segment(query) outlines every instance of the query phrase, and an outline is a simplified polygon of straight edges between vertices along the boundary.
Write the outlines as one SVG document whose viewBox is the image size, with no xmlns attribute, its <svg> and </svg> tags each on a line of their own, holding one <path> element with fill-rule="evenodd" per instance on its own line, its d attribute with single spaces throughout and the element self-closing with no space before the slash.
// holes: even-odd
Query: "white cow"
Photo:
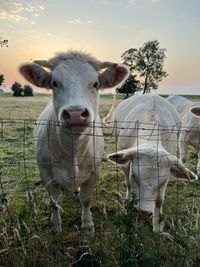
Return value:
<svg viewBox="0 0 200 267">
<path fill-rule="evenodd" d="M 192 102 L 190 101 L 186 98 L 182 96 L 176 95 L 169 95 L 166 99 L 175 106 L 179 113 L 182 114 L 180 113 L 184 112 L 185 106 L 189 104 L 190 103 Z"/>
<path fill-rule="evenodd" d="M 93 229 L 94 226 L 90 210 L 92 189 L 96 182 L 98 171 L 104 148 L 104 141 L 102 136 L 101 123 L 98 113 L 99 101 L 99 89 L 109 88 L 124 82 L 130 73 L 127 67 L 108 62 L 101 62 L 87 54 L 80 52 L 70 51 L 67 53 L 61 53 L 47 61 L 43 60 L 21 65 L 19 69 L 24 78 L 36 86 L 52 90 L 52 98 L 38 118 L 34 131 L 34 137 L 36 141 L 36 156 L 41 178 L 49 194 L 51 209 L 51 221 L 56 231 L 60 233 L 61 229 L 60 207 L 59 203 L 61 196 L 63 190 L 67 191 L 76 192 L 80 188 L 79 198 L 82 204 L 82 227 L 85 229 Z M 108 68 L 103 72 L 99 72 L 103 68 Z M 48 72 L 42 67 L 49 68 Z"/>
<path fill-rule="evenodd" d="M 174 104 L 176 108 L 180 114 L 181 118 L 182 126 L 181 132 L 180 130 L 179 145 L 180 157 L 183 163 L 187 162 L 188 158 L 188 146 L 190 145 L 194 147 L 198 152 L 197 173 L 200 174 L 200 121 L 198 115 L 199 108 L 200 106 L 200 102 L 193 102 L 181 96 L 175 95 L 167 97 L 167 100 Z"/>
<path fill-rule="evenodd" d="M 135 193 L 137 201 L 136 207 L 140 212 L 141 217 L 145 218 L 153 216 L 153 231 L 158 233 L 163 231 L 164 223 L 162 220 L 162 208 L 166 189 L 168 181 L 171 176 L 194 180 L 198 178 L 182 164 L 176 157 L 177 149 L 177 138 L 180 120 L 179 116 L 175 108 L 166 100 L 158 95 L 137 95 L 121 102 L 113 114 L 112 118 L 114 134 L 116 135 L 118 152 L 108 155 L 109 159 L 121 165 L 126 177 L 127 187 L 127 198 L 131 198 L 131 192 Z"/>
</svg>

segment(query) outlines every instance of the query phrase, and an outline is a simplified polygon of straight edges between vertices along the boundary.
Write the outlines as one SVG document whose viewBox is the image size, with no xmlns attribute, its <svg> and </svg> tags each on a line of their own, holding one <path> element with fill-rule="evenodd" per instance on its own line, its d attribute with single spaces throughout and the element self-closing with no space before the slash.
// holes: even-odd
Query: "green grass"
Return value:
<svg viewBox="0 0 200 267">
<path fill-rule="evenodd" d="M 81 219 L 81 206 L 78 199 L 71 195 L 63 194 L 62 216 L 63 228 L 62 234 L 58 235 L 53 234 L 49 221 L 48 195 L 39 182 L 39 175 L 34 152 L 32 133 L 34 121 L 47 103 L 50 97 L 49 95 L 42 96 L 38 95 L 31 98 L 0 97 L 0 237 L 0 266 L 67 266 L 76 260 L 85 252 L 92 253 L 102 266 L 108 267 L 119 266 L 125 267 L 140 266 L 144 267 L 159 266 L 200 266 L 200 231 L 199 227 L 200 219 L 199 215 L 200 207 L 200 182 L 191 183 L 179 181 L 168 184 L 164 206 L 165 228 L 174 238 L 174 242 L 168 241 L 152 233 L 152 224 L 148 221 L 139 221 L 137 211 L 133 208 L 134 200 L 130 202 L 124 201 L 125 191 L 126 191 L 124 177 L 122 171 L 106 160 L 106 155 L 115 151 L 115 143 L 109 128 L 104 128 L 105 144 L 105 152 L 101 167 L 99 181 L 93 192 L 93 203 L 92 212 L 95 225 L 95 234 L 87 236 L 80 231 Z M 106 115 L 112 103 L 112 98 L 101 98 L 100 112 L 102 116 Z M 187 165 L 190 169 L 196 167 L 196 155 L 191 147 L 190 152 L 190 159 Z"/>
</svg>

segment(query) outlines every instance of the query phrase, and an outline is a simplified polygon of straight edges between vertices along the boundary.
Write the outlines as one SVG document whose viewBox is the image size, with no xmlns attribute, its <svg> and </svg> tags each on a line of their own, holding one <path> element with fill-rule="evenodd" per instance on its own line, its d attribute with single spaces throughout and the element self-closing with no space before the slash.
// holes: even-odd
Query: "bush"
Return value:
<svg viewBox="0 0 200 267">
<path fill-rule="evenodd" d="M 21 84 L 17 82 L 15 82 L 11 87 L 12 92 L 13 90 L 13 96 L 17 97 L 22 96 L 23 96 L 22 93 L 23 93 L 23 89 Z"/>
<path fill-rule="evenodd" d="M 33 96 L 33 91 L 32 87 L 28 86 L 30 85 L 25 85 L 24 88 L 24 95 L 25 97 L 32 96 Z"/>
<path fill-rule="evenodd" d="M 31 86 L 27 85 L 24 86 L 24 89 L 21 84 L 17 82 L 16 82 L 11 86 L 11 90 L 13 91 L 13 96 L 17 97 L 21 97 L 23 96 L 27 97 L 29 96 L 33 96 L 33 90 Z"/>
</svg>

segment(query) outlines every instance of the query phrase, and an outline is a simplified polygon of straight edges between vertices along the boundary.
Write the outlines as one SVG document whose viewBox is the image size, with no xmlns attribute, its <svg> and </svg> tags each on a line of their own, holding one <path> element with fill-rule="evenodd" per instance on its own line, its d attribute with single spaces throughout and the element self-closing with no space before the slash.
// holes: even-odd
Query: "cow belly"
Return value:
<svg viewBox="0 0 200 267">
<path fill-rule="evenodd" d="M 56 170 L 57 174 L 55 178 L 55 180 L 62 188 L 63 189 L 68 191 L 73 192 L 77 191 L 77 188 L 82 184 L 86 182 L 89 178 L 90 174 L 88 173 L 79 173 L 79 172 L 75 175 L 73 172 L 69 177 L 68 171 L 66 170 Z"/>
</svg>

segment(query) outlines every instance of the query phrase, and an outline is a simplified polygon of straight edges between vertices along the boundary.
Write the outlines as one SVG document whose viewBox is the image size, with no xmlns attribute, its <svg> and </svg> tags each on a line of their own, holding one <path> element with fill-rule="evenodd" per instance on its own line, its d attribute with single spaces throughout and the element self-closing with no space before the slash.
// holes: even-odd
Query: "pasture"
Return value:
<svg viewBox="0 0 200 267">
<path fill-rule="evenodd" d="M 93 191 L 93 201 L 92 210 L 96 233 L 87 235 L 80 230 L 81 221 L 81 206 L 77 196 L 63 194 L 62 216 L 63 226 L 63 232 L 56 236 L 51 229 L 47 194 L 40 182 L 34 151 L 34 142 L 32 134 L 35 121 L 49 100 L 50 96 L 37 96 L 31 98 L 0 97 L 0 237 L 0 266 L 71 266 L 99 266 L 112 267 L 117 266 L 121 267 L 144 266 L 200 266 L 200 180 L 193 183 L 179 180 L 168 184 L 164 206 L 165 222 L 165 231 L 171 235 L 173 239 L 163 238 L 153 233 L 150 221 L 143 221 L 138 218 L 137 211 L 133 208 L 134 200 L 129 202 L 125 200 L 125 186 L 124 175 L 120 169 L 107 160 L 107 155 L 116 151 L 115 139 L 111 134 L 110 125 L 103 125 L 105 144 L 105 150 L 97 185 Z M 102 118 L 107 114 L 112 103 L 110 97 L 103 96 L 100 102 L 100 113 Z M 185 165 L 192 170 L 195 170 L 196 162 L 196 155 L 191 147 L 189 162 Z M 72 263 L 78 260 L 84 253 L 89 253 L 86 263 Z"/>
</svg>

